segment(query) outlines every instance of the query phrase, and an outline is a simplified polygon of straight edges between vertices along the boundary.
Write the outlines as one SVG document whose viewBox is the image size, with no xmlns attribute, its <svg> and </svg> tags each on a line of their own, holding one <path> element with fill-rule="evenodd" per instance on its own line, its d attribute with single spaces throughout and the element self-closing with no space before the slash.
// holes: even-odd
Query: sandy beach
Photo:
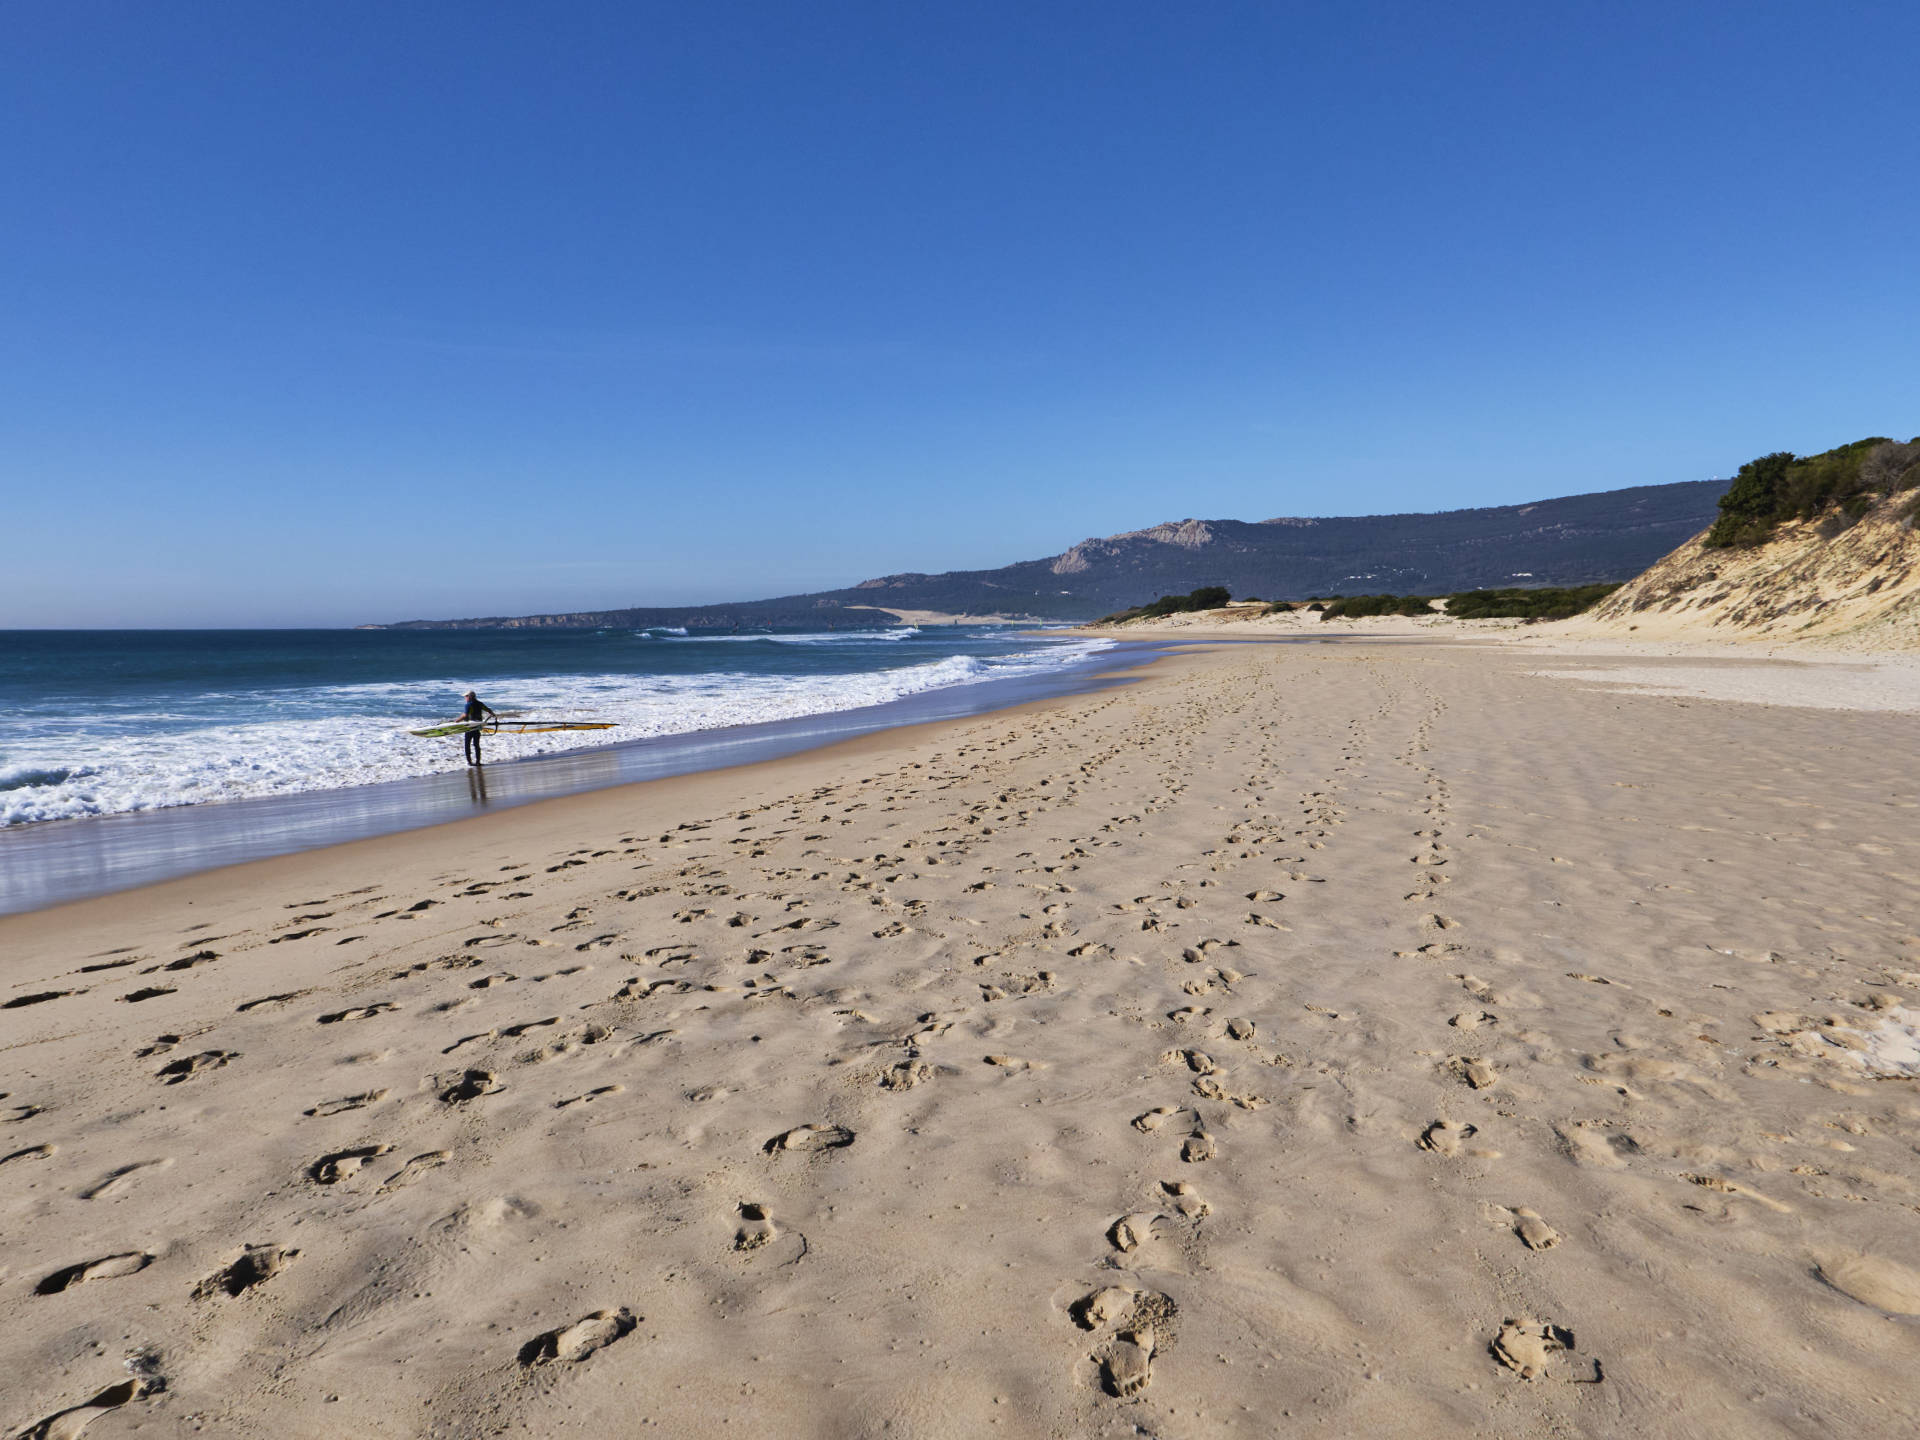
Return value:
<svg viewBox="0 0 1920 1440">
<path fill-rule="evenodd" d="M 1899 1437 L 1920 1430 L 1920 926 L 1920 766 L 1905 680 L 1869 665 L 1694 657 L 1412 631 L 1319 645 L 1195 644 L 1118 689 L 881 734 L 762 764 L 605 790 L 0 920 L 0 1433 L 37 1435 L 1026 1437 L 1405 1436 Z"/>
</svg>

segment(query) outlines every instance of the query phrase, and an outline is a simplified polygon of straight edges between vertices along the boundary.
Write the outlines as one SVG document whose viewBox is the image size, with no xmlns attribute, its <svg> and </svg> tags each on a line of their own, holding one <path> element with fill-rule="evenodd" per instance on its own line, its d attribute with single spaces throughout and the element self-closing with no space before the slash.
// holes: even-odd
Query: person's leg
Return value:
<svg viewBox="0 0 1920 1440">
<path fill-rule="evenodd" d="M 463 737 L 463 749 L 466 762 L 469 766 L 478 763 L 478 752 L 479 738 L 477 730 L 468 730 Z"/>
</svg>

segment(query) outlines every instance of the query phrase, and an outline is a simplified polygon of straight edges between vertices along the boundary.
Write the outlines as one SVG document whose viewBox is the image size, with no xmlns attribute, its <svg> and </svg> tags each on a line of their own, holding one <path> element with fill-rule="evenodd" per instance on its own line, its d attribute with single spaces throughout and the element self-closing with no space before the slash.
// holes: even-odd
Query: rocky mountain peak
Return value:
<svg viewBox="0 0 1920 1440">
<path fill-rule="evenodd" d="M 1157 543 L 1195 550 L 1214 542 L 1214 531 L 1207 521 L 1189 519 L 1165 522 L 1150 528 L 1103 537 L 1090 538 L 1079 543 L 1053 561 L 1050 568 L 1054 575 L 1084 573 L 1099 561 L 1110 558 L 1126 549 L 1130 542 Z"/>
</svg>

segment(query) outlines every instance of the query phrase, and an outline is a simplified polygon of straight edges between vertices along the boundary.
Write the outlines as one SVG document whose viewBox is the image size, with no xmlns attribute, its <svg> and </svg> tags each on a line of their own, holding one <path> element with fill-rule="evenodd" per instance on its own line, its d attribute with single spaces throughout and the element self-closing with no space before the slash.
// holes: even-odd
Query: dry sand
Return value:
<svg viewBox="0 0 1920 1440">
<path fill-rule="evenodd" d="M 1909 715 L 1671 698 L 1540 677 L 1541 655 L 1492 645 L 1224 646 L 1162 662 L 1136 687 L 857 742 L 779 763 L 583 796 L 0 921 L 0 1428 L 54 1436 L 717 1436 L 1911 1436 L 1920 1425 L 1920 944 L 1915 928 L 1920 765 Z"/>
</svg>

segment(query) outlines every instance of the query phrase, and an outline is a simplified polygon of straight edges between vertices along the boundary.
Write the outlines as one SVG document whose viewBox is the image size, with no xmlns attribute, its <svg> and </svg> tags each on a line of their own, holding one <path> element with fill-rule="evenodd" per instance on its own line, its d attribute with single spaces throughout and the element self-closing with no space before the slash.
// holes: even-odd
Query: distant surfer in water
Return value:
<svg viewBox="0 0 1920 1440">
<path fill-rule="evenodd" d="M 484 716 L 497 720 L 497 713 L 478 698 L 476 692 L 469 690 L 465 695 L 464 720 L 468 722 L 480 722 Z M 465 758 L 470 766 L 481 765 L 481 733 L 478 723 L 464 733 Z"/>
</svg>

